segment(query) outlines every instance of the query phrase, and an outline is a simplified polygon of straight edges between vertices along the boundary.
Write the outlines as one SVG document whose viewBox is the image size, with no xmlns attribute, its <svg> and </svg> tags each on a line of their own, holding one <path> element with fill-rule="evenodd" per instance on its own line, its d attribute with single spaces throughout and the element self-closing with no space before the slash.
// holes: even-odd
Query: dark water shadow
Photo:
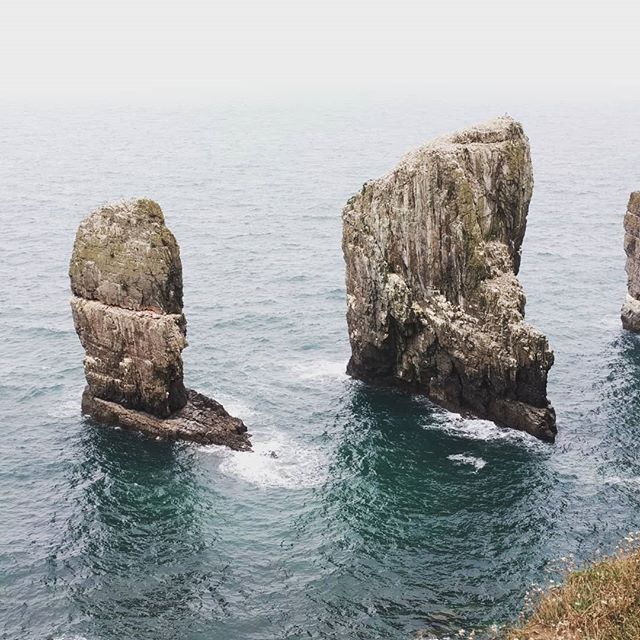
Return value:
<svg viewBox="0 0 640 640">
<path fill-rule="evenodd" d="M 215 540 L 202 527 L 212 502 L 198 482 L 190 449 L 184 445 L 158 441 L 127 432 L 103 427 L 87 421 L 79 442 L 78 462 L 70 472 L 71 499 L 75 505 L 57 554 L 57 579 L 65 584 L 72 623 L 59 630 L 100 638 L 200 638 L 210 616 L 219 615 L 225 605 L 216 590 L 224 576 L 208 569 L 207 550 Z"/>
<path fill-rule="evenodd" d="M 601 374 L 593 389 L 600 401 L 596 410 L 591 412 L 588 417 L 594 424 L 600 436 L 599 456 L 601 463 L 601 471 L 604 478 L 617 474 L 624 479 L 640 480 L 640 336 L 627 331 L 622 332 L 608 345 L 601 359 Z"/>
<path fill-rule="evenodd" d="M 610 408 L 615 408 L 627 411 L 640 408 L 640 336 L 627 331 L 623 331 L 607 346 L 602 358 L 602 375 L 598 383 L 603 397 Z"/>
<path fill-rule="evenodd" d="M 355 385 L 340 416 L 343 426 L 343 434 L 334 463 L 335 475 L 369 480 L 381 494 L 397 497 L 397 489 L 400 485 L 413 503 L 418 499 L 430 512 L 445 515 L 471 508 L 475 511 L 514 508 L 514 502 L 538 492 L 547 479 L 544 463 L 554 452 L 553 447 L 542 443 L 527 435 L 512 430 L 499 428 L 487 421 L 470 420 L 443 410 L 425 398 L 372 388 L 362 385 Z M 486 487 L 501 487 L 498 493 L 486 500 Z M 450 488 L 443 496 L 442 486 Z"/>
<path fill-rule="evenodd" d="M 327 535 L 337 541 L 326 560 L 334 565 L 336 592 L 344 599 L 378 612 L 368 624 L 393 634 L 421 629 L 456 631 L 462 626 L 492 624 L 501 611 L 506 616 L 520 605 L 523 594 L 544 566 L 545 549 L 564 504 L 550 499 L 557 479 L 547 463 L 554 449 L 523 434 L 504 431 L 484 421 L 468 421 L 440 409 L 425 399 L 354 383 L 345 397 L 336 418 L 343 428 L 323 496 Z"/>
</svg>

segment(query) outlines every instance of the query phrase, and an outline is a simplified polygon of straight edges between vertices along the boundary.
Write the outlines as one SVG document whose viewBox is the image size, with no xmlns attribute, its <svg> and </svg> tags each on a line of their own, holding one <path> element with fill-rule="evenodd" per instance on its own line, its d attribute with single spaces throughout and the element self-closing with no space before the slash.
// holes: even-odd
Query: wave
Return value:
<svg viewBox="0 0 640 640">
<path fill-rule="evenodd" d="M 75 418 L 80 419 L 81 415 L 81 401 L 82 389 L 74 390 L 73 393 L 65 394 L 61 401 L 50 405 L 47 410 L 47 417 L 63 420 L 61 419 L 71 419 Z"/>
<path fill-rule="evenodd" d="M 453 414 L 436 414 L 430 422 L 422 425 L 424 429 L 443 431 L 448 434 L 460 437 L 468 440 L 485 441 L 505 441 L 525 445 L 529 447 L 541 448 L 545 445 L 532 436 L 524 432 L 509 428 L 499 427 L 490 421 L 472 418 L 466 418 Z"/>
<path fill-rule="evenodd" d="M 203 451 L 216 455 L 221 459 L 218 470 L 224 475 L 244 481 L 260 488 L 282 488 L 291 490 L 306 489 L 322 484 L 326 480 L 328 463 L 325 455 L 319 448 L 300 443 L 279 432 L 272 432 L 261 436 L 258 432 L 252 435 L 253 452 L 235 452 L 223 447 L 213 446 L 202 447 Z"/>
<path fill-rule="evenodd" d="M 291 366 L 292 370 L 303 380 L 324 379 L 345 379 L 348 377 L 346 373 L 346 364 L 344 360 L 335 361 L 323 360 L 300 363 L 296 363 Z"/>
<path fill-rule="evenodd" d="M 224 406 L 225 410 L 231 415 L 245 421 L 255 418 L 258 414 L 257 410 L 235 397 L 222 394 L 214 394 L 213 397 Z"/>
</svg>

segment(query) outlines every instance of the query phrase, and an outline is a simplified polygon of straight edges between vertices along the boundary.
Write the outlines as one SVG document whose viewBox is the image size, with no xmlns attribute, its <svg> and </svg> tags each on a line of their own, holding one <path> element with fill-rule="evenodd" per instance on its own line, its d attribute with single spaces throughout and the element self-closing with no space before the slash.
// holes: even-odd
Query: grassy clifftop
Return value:
<svg viewBox="0 0 640 640">
<path fill-rule="evenodd" d="M 614 556 L 596 562 L 586 568 L 570 572 L 563 585 L 551 588 L 542 594 L 533 611 L 521 625 L 508 631 L 505 635 L 505 640 L 640 640 L 640 548 L 629 546 L 638 542 L 629 536 L 626 548 L 618 550 Z"/>
</svg>

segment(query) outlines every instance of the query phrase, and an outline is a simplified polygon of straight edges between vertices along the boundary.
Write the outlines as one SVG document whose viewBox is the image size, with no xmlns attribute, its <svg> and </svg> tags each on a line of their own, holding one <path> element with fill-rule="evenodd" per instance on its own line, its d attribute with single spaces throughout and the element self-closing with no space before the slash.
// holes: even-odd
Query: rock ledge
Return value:
<svg viewBox="0 0 640 640">
<path fill-rule="evenodd" d="M 182 440 L 205 444 L 225 445 L 235 450 L 244 451 L 251 450 L 246 427 L 240 419 L 230 416 L 221 404 L 193 390 L 187 390 L 187 402 L 183 408 L 166 418 L 160 418 L 144 412 L 128 409 L 117 403 L 97 398 L 90 391 L 86 386 L 82 399 L 82 412 L 102 423 L 121 427 L 125 429 L 139 431 L 151 436 L 169 440 Z"/>
</svg>

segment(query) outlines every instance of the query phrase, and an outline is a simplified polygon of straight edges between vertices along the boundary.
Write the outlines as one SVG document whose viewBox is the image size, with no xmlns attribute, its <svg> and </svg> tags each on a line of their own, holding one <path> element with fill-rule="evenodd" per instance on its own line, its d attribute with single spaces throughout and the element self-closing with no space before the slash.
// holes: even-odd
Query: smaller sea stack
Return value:
<svg viewBox="0 0 640 640">
<path fill-rule="evenodd" d="M 143 432 L 158 437 L 224 445 L 237 450 L 250 450 L 249 434 L 242 421 L 229 415 L 221 404 L 184 387 L 181 351 L 186 347 L 186 320 L 182 311 L 183 297 L 182 272 L 179 248 L 174 236 L 166 226 L 161 208 L 151 200 L 135 199 L 106 205 L 94 211 L 80 225 L 76 236 L 69 272 L 73 296 L 71 302 L 75 328 L 86 353 L 84 364 L 87 383 L 82 400 L 82 412 L 101 422 Z"/>
<path fill-rule="evenodd" d="M 640 332 L 640 191 L 631 193 L 624 219 L 624 247 L 626 255 L 626 270 L 628 278 L 628 292 L 621 313 L 622 326 L 626 329 L 638 333 Z"/>
</svg>

